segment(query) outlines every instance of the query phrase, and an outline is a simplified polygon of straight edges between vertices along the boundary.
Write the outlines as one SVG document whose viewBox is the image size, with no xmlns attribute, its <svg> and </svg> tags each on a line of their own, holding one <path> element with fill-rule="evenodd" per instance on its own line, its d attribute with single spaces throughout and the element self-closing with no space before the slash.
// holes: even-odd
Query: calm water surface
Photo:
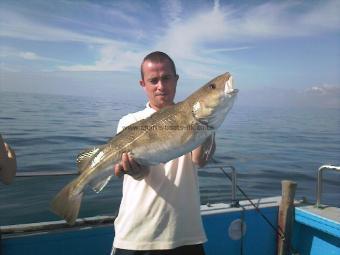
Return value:
<svg viewBox="0 0 340 255">
<path fill-rule="evenodd" d="M 238 172 L 238 183 L 251 198 L 281 195 L 281 180 L 288 179 L 298 182 L 298 186 L 296 198 L 307 197 L 311 202 L 315 201 L 316 171 L 321 164 L 333 164 L 340 165 L 340 115 L 338 109 L 324 109 L 320 110 L 271 108 L 239 106 L 237 103 L 216 135 L 217 143 L 216 159 L 223 164 L 235 166 Z M 75 160 L 76 155 L 85 148 L 104 143 L 115 134 L 118 121 L 122 115 L 144 108 L 144 103 L 116 101 L 117 99 L 9 93 L 0 92 L 0 132 L 16 151 L 19 172 L 32 171 L 56 171 L 61 170 L 76 171 Z M 59 219 L 48 210 L 50 201 L 57 192 L 74 177 L 64 176 L 60 177 L 18 177 L 11 186 L 0 185 L 0 225 L 55 220 Z M 121 194 L 121 179 L 115 178 L 99 195 L 88 189 L 81 210 L 80 217 L 117 213 Z M 218 169 L 199 169 L 199 175 L 201 194 L 201 203 L 224 202 L 230 201 L 230 183 Z M 340 206 L 340 174 L 326 173 L 325 180 L 323 202 Z"/>
</svg>

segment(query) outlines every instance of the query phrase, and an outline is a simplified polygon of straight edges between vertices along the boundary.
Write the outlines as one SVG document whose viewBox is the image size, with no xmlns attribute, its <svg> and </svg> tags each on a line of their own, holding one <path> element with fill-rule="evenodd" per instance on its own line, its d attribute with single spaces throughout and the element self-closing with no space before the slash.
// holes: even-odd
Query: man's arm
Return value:
<svg viewBox="0 0 340 255">
<path fill-rule="evenodd" d="M 209 160 L 213 155 L 215 151 L 216 147 L 215 139 L 215 135 L 213 134 L 210 136 L 205 140 L 203 144 L 202 144 L 192 151 L 192 159 L 193 163 L 197 165 L 199 167 L 203 167 Z"/>
</svg>

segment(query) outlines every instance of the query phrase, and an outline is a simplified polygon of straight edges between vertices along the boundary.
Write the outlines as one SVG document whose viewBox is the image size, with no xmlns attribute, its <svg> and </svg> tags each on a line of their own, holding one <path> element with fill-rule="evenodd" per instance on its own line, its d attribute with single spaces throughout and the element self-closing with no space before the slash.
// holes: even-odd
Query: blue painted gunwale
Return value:
<svg viewBox="0 0 340 255">
<path fill-rule="evenodd" d="M 298 207 L 295 210 L 295 221 L 308 226 L 313 227 L 313 228 L 324 232 L 334 236 L 338 238 L 340 238 L 340 223 L 320 216 L 316 214 Z M 339 215 L 339 222 L 340 220 L 340 213 Z"/>
<path fill-rule="evenodd" d="M 225 254 L 236 255 L 241 254 L 241 248 L 244 254 L 260 255 L 269 254 L 276 254 L 276 244 L 277 240 L 275 232 L 270 227 L 254 209 L 248 202 L 241 202 L 242 208 L 233 208 L 226 204 L 214 204 L 207 206 L 201 206 L 201 213 L 208 240 L 205 245 L 206 255 L 220 255 Z M 111 248 L 114 235 L 113 226 L 112 222 L 103 224 L 86 226 L 66 227 L 64 221 L 60 221 L 52 223 L 41 223 L 35 224 L 35 227 L 41 224 L 51 224 L 60 225 L 60 228 L 53 230 L 44 230 L 22 233 L 15 233 L 3 235 L 0 252 L 1 255 L 40 255 L 44 254 L 55 255 L 88 255 L 92 254 L 105 255 L 109 255 Z M 302 208 L 297 207 L 295 213 L 295 219 L 293 233 L 293 248 L 301 255 L 340 255 L 340 251 L 339 222 L 333 221 L 314 214 Z M 269 198 L 265 199 L 253 200 L 261 209 L 271 223 L 277 226 L 277 221 L 279 198 Z M 232 240 L 227 232 L 232 221 L 242 219 L 246 222 L 246 232 L 242 239 L 236 240 Z M 81 219 L 77 222 L 87 222 L 87 219 Z"/>
<path fill-rule="evenodd" d="M 276 237 L 268 225 L 252 207 L 246 202 L 240 202 L 244 209 L 240 208 L 232 208 L 227 204 L 214 204 L 210 206 L 201 206 L 201 210 L 203 222 L 207 235 L 208 241 L 205 245 L 205 250 L 207 255 L 240 254 L 241 247 L 246 254 L 260 255 L 267 254 L 275 254 L 276 248 Z M 50 231 L 41 231 L 30 233 L 23 233 L 9 234 L 4 236 L 1 244 L 1 255 L 40 255 L 44 254 L 55 255 L 88 255 L 92 254 L 105 255 L 109 255 L 112 245 L 114 234 L 112 223 L 99 226 L 77 227 L 65 229 L 63 228 Z M 277 221 L 278 205 L 276 198 L 270 202 L 265 199 L 253 201 L 259 204 L 263 213 L 269 218 L 271 222 L 275 225 Z M 244 219 L 247 226 L 246 232 L 242 240 L 232 240 L 228 234 L 228 229 L 230 225 L 236 219 Z M 63 220 L 56 223 L 61 224 Z"/>
<path fill-rule="evenodd" d="M 294 249 L 301 255 L 340 255 L 340 208 L 335 208 L 339 213 L 339 222 L 323 217 L 317 214 L 310 211 L 308 207 L 297 207 L 295 210 L 295 219 L 293 231 L 293 241 L 292 241 Z"/>
</svg>

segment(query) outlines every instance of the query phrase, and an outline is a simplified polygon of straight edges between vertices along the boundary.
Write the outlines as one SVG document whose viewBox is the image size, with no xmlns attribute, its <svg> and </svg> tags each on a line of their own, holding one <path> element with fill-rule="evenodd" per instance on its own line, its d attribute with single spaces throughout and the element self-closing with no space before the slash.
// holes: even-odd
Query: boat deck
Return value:
<svg viewBox="0 0 340 255">
<path fill-rule="evenodd" d="M 302 209 L 322 218 L 332 221 L 336 222 L 336 223 L 340 224 L 340 208 L 329 206 L 325 206 L 321 208 L 318 208 L 313 205 L 306 205 L 308 206 L 298 207 L 297 210 Z"/>
<path fill-rule="evenodd" d="M 301 206 L 296 208 L 295 218 L 296 222 L 300 223 L 309 227 L 313 227 L 313 228 L 321 231 L 336 237 L 340 239 L 340 208 L 333 207 L 329 207 L 317 208 L 313 205 L 307 205 Z"/>
<path fill-rule="evenodd" d="M 313 205 L 302 205 L 295 208 L 295 219 L 293 235 L 293 245 L 297 251 L 298 250 L 300 255 L 307 255 L 311 254 L 316 255 L 324 255 L 322 254 L 336 255 L 340 254 L 340 208 L 332 207 L 317 208 Z"/>
</svg>

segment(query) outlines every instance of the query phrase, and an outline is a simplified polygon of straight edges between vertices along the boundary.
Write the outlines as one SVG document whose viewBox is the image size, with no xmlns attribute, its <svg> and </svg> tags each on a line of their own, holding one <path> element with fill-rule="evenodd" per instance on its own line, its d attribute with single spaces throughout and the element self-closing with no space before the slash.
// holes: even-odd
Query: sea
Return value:
<svg viewBox="0 0 340 255">
<path fill-rule="evenodd" d="M 340 109 L 321 109 L 254 106 L 241 105 L 236 102 L 232 110 L 216 133 L 217 150 L 214 157 L 219 164 L 236 167 L 237 181 L 241 189 L 252 199 L 281 195 L 281 180 L 291 180 L 297 183 L 296 199 L 305 199 L 314 204 L 316 199 L 317 169 L 324 164 L 340 165 Z M 17 156 L 18 172 L 56 172 L 60 171 L 77 172 L 75 158 L 84 149 L 104 143 L 115 134 L 118 121 L 123 115 L 143 109 L 145 105 L 144 100 L 128 100 L 121 98 L 32 94 L 1 91 L 0 96 L 0 133 L 15 151 Z M 63 175 L 65 176 L 44 176 L 16 177 L 11 185 L 0 184 L 0 225 L 19 224 L 55 220 L 60 220 L 49 209 L 51 200 L 61 188 L 76 176 Z M 99 215 L 117 215 L 122 194 L 122 178 L 113 178 L 107 187 L 98 194 L 87 188 L 80 212 L 80 217 L 87 217 Z M 209 163 L 207 167 L 198 170 L 200 188 L 201 204 L 227 202 L 231 202 L 231 183 L 214 163 Z M 324 185 L 322 199 L 323 204 L 340 206 L 340 173 L 328 172 L 324 174 Z M 239 191 L 236 197 L 241 200 L 245 199 Z"/>
</svg>

